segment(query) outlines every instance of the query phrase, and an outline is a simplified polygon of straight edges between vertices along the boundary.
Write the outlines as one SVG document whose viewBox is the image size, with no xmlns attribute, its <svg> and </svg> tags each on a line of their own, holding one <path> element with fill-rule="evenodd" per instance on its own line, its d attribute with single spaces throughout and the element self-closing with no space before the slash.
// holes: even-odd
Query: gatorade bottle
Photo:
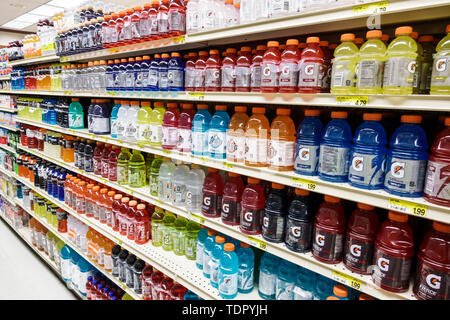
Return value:
<svg viewBox="0 0 450 320">
<path fill-rule="evenodd" d="M 323 65 L 324 63 L 324 54 L 322 50 L 319 45 L 320 40 L 319 37 L 308 37 L 306 42 L 307 42 L 306 48 L 302 51 L 301 58 L 299 62 L 299 71 L 298 92 L 303 93 L 317 93 L 321 92 L 322 80 L 323 79 L 325 70 Z"/>
<path fill-rule="evenodd" d="M 431 148 L 431 153 L 428 160 L 428 166 L 426 176 L 424 192 L 424 197 L 427 201 L 445 206 L 450 206 L 450 177 L 449 173 L 450 167 L 450 117 L 445 117 L 445 124 L 446 128 L 438 134 L 432 147 Z"/>
<path fill-rule="evenodd" d="M 369 266 L 371 266 L 373 257 L 375 242 L 375 238 L 379 228 L 379 218 L 373 207 L 362 203 L 357 203 L 358 208 L 353 211 L 347 225 L 346 240 L 344 252 L 344 265 L 353 272 L 364 274 L 370 274 Z"/>
<path fill-rule="evenodd" d="M 434 60 L 432 70 L 431 83 L 430 94 L 435 95 L 439 94 L 443 94 L 447 95 L 450 94 L 450 70 L 449 66 L 450 62 L 449 54 L 450 48 L 450 23 L 446 28 L 447 35 L 442 39 L 440 41 L 436 47 L 436 53 L 434 56 Z"/>
<path fill-rule="evenodd" d="M 252 107 L 253 114 L 250 118 L 247 124 L 245 131 L 245 165 L 249 166 L 258 167 L 262 167 L 267 166 L 268 140 L 270 139 L 269 124 L 268 118 L 264 116 L 265 108 Z"/>
<path fill-rule="evenodd" d="M 162 245 L 162 228 L 161 226 L 163 221 L 164 215 L 164 211 L 160 208 L 156 207 L 151 219 L 151 225 L 152 245 L 156 247 L 161 247 Z"/>
<path fill-rule="evenodd" d="M 391 138 L 387 161 L 386 174 L 384 185 L 385 189 L 390 193 L 400 196 L 411 197 L 422 197 L 423 191 L 425 174 L 428 156 L 427 151 L 428 146 L 426 134 L 419 124 L 421 123 L 422 117 L 418 115 L 402 115 L 401 120 L 401 125 L 395 131 Z"/>
<path fill-rule="evenodd" d="M 342 259 L 344 241 L 345 223 L 345 215 L 344 210 L 339 198 L 326 195 L 324 197 L 324 201 L 320 206 L 316 216 L 314 225 L 312 253 L 315 258 L 323 263 L 334 264 L 339 263 Z"/>
<path fill-rule="evenodd" d="M 244 188 L 244 185 L 240 176 L 240 175 L 229 171 L 228 175 L 229 177 L 226 181 L 224 185 L 224 190 L 223 194 L 222 203 L 221 218 L 223 223 L 229 225 L 239 225 L 241 212 L 241 199 Z"/>
<path fill-rule="evenodd" d="M 208 105 L 200 104 L 196 106 L 198 110 L 194 117 L 193 121 L 192 130 L 192 154 L 199 156 L 206 156 L 208 153 L 208 135 L 209 127 L 211 120 L 211 116 L 208 110 Z"/>
<path fill-rule="evenodd" d="M 168 91 L 168 86 L 169 82 L 168 75 L 168 67 L 169 63 L 170 55 L 166 53 L 162 53 L 164 54 L 161 54 L 161 60 L 159 61 L 158 70 L 158 90 L 161 91 Z"/>
<path fill-rule="evenodd" d="M 245 129 L 249 118 L 247 114 L 247 107 L 243 106 L 235 106 L 235 112 L 231 118 L 228 129 L 226 133 L 227 142 L 226 145 L 226 149 L 227 161 L 234 162 L 244 162 L 245 152 Z"/>
<path fill-rule="evenodd" d="M 128 175 L 129 183 L 130 187 L 135 188 L 140 188 L 146 186 L 146 177 L 145 160 L 143 156 L 139 150 L 133 149 L 133 152 L 129 160 L 128 167 Z"/>
<path fill-rule="evenodd" d="M 416 60 L 418 56 L 418 47 L 416 41 L 409 36 L 412 32 L 412 27 L 398 27 L 395 31 L 395 35 L 396 37 L 389 45 L 386 52 L 386 59 L 383 82 L 383 94 L 410 94 L 413 92 L 414 76 L 416 69 Z"/>
<path fill-rule="evenodd" d="M 159 54 L 155 54 L 153 60 L 151 60 L 149 67 L 148 83 L 148 87 L 147 87 L 149 91 L 158 91 L 159 89 L 159 79 L 158 75 L 159 69 L 159 65 L 161 61 L 161 55 Z"/>
<path fill-rule="evenodd" d="M 194 86 L 194 90 L 200 92 L 205 91 L 205 78 L 206 66 L 206 62 L 208 59 L 208 52 L 206 51 L 199 51 L 197 61 L 196 59 L 195 66 L 195 75 Z"/>
<path fill-rule="evenodd" d="M 150 125 L 150 117 L 152 110 L 150 106 L 150 101 L 143 101 L 139 110 L 137 114 L 137 120 L 136 124 L 137 128 L 137 136 L 136 141 L 139 147 L 150 144 L 150 136 L 151 132 Z"/>
<path fill-rule="evenodd" d="M 264 213 L 265 201 L 265 196 L 263 188 L 260 184 L 260 180 L 255 178 L 249 177 L 248 180 L 248 184 L 245 188 L 242 195 L 242 208 L 240 220 L 240 230 L 244 233 L 250 235 L 262 234 L 262 222 Z"/>
<path fill-rule="evenodd" d="M 280 69 L 279 92 L 284 92 L 293 93 L 297 92 L 298 78 L 298 64 L 301 58 L 301 53 L 298 47 L 298 40 L 294 39 L 289 39 L 286 43 L 286 49 L 282 52 L 281 56 Z"/>
<path fill-rule="evenodd" d="M 184 103 L 182 106 L 182 110 L 179 117 L 178 122 L 178 133 L 177 150 L 181 152 L 186 152 L 191 153 L 192 137 L 192 125 L 195 114 L 193 104 Z"/>
<path fill-rule="evenodd" d="M 121 152 L 119 154 L 117 158 L 117 183 L 121 185 L 127 185 L 129 182 L 128 169 L 129 161 L 131 157 L 131 153 L 130 153 L 128 148 L 121 148 Z"/>
<path fill-rule="evenodd" d="M 278 266 L 281 259 L 267 252 L 265 252 L 261 258 L 259 269 L 259 276 L 258 293 L 261 298 L 268 300 L 275 300 L 275 292 L 277 272 Z"/>
<path fill-rule="evenodd" d="M 171 200 L 174 205 L 178 207 L 182 207 L 185 205 L 186 193 L 186 185 L 187 177 L 189 173 L 189 166 L 185 165 L 180 161 L 179 161 L 174 171 L 172 179 L 172 191 Z"/>
<path fill-rule="evenodd" d="M 208 174 L 204 180 L 202 192 L 203 192 L 202 203 L 202 214 L 208 217 L 221 217 L 221 211 L 223 191 L 223 183 L 222 176 L 219 174 L 218 169 L 208 167 Z"/>
<path fill-rule="evenodd" d="M 163 118 L 166 110 L 164 107 L 164 103 L 162 102 L 156 102 L 155 101 L 153 110 L 151 111 L 150 118 L 150 145 L 153 147 L 161 147 L 162 143 L 162 135 L 163 137 L 162 128 Z"/>
<path fill-rule="evenodd" d="M 319 110 L 306 109 L 305 112 L 305 117 L 298 128 L 295 148 L 294 171 L 299 174 L 306 175 L 317 175 L 318 171 L 318 166 L 320 146 L 320 142 L 323 132 L 323 125 L 319 118 L 320 112 Z"/>
<path fill-rule="evenodd" d="M 240 51 L 242 53 L 238 57 L 236 63 L 236 92 L 250 92 L 251 76 L 251 67 L 252 59 L 251 48 L 246 46 L 247 47 L 242 47 Z"/>
<path fill-rule="evenodd" d="M 206 61 L 205 66 L 206 64 L 205 71 L 205 91 L 220 91 L 221 83 L 221 70 L 222 62 L 218 50 L 210 50 L 209 54 L 210 54 L 209 58 Z"/>
<path fill-rule="evenodd" d="M 294 296 L 295 275 L 297 270 L 297 266 L 291 262 L 283 259 L 280 263 L 278 267 L 276 283 L 276 289 L 275 300 L 293 300 Z"/>
<path fill-rule="evenodd" d="M 386 45 L 381 41 L 382 34 L 382 30 L 372 30 L 367 32 L 366 37 L 368 39 L 361 47 L 359 53 L 357 72 L 357 81 L 356 85 L 358 94 L 381 94 L 383 90 L 382 88 L 383 84 L 383 74 L 386 51 Z"/>
<path fill-rule="evenodd" d="M 331 74 L 332 70 L 332 62 L 333 56 L 330 50 L 329 49 L 329 42 L 327 41 L 319 41 L 319 46 L 322 50 L 324 54 L 324 61 L 323 65 L 322 65 L 324 69 L 323 74 L 324 74 L 321 82 L 321 92 L 324 93 L 329 93 L 330 91 Z"/>
<path fill-rule="evenodd" d="M 117 138 L 120 139 L 126 139 L 125 132 L 128 122 L 128 110 L 130 109 L 130 105 L 129 101 L 124 100 L 118 110 L 117 117 Z"/>
<path fill-rule="evenodd" d="M 171 53 L 171 58 L 168 63 L 168 91 L 184 91 L 184 64 L 180 57 L 180 53 L 176 52 Z"/>
<path fill-rule="evenodd" d="M 168 103 L 166 112 L 164 114 L 162 126 L 162 148 L 167 150 L 171 150 L 176 149 L 177 144 L 178 140 L 178 133 L 177 129 L 179 116 L 178 103 Z"/>
<path fill-rule="evenodd" d="M 196 265 L 201 271 L 203 268 L 203 257 L 204 247 L 205 241 L 208 236 L 208 230 L 206 227 L 202 225 L 200 230 L 198 233 L 197 237 L 196 256 Z"/>
<path fill-rule="evenodd" d="M 72 101 L 69 107 L 69 128 L 72 129 L 84 129 L 84 114 L 82 105 L 79 102 L 79 98 L 71 98 Z"/>
<path fill-rule="evenodd" d="M 105 144 L 105 148 L 103 150 L 101 157 L 101 165 L 100 163 L 101 169 L 101 176 L 106 179 L 108 178 L 109 172 L 109 155 L 112 149 L 112 146 L 108 144 Z"/>
<path fill-rule="evenodd" d="M 332 120 L 326 126 L 321 140 L 319 160 L 319 177 L 324 180 L 334 182 L 346 182 L 348 178 L 349 165 L 350 161 L 350 154 L 352 135 L 351 128 L 346 120 L 348 115 L 347 112 L 333 111 L 331 115 Z"/>
<path fill-rule="evenodd" d="M 150 187 L 150 193 L 153 197 L 157 197 L 158 195 L 158 178 L 160 167 L 163 162 L 163 160 L 161 156 L 157 155 L 155 155 L 155 159 L 152 161 L 150 169 L 150 179 L 149 183 Z"/>
<path fill-rule="evenodd" d="M 210 282 L 213 287 L 217 288 L 218 286 L 219 269 L 220 259 L 222 255 L 224 250 L 225 238 L 224 236 L 216 236 L 215 238 L 215 242 L 213 248 L 211 252 L 210 267 Z"/>
<path fill-rule="evenodd" d="M 202 206 L 202 190 L 205 177 L 205 173 L 203 169 L 201 169 L 199 165 L 192 164 L 186 183 L 186 208 L 189 212 L 200 213 Z"/>
<path fill-rule="evenodd" d="M 295 136 L 296 132 L 294 123 L 290 116 L 291 110 L 284 108 L 277 108 L 276 114 L 277 114 L 271 125 L 270 136 L 268 147 L 268 160 L 269 168 L 278 171 L 292 171 L 294 167 Z"/>
<path fill-rule="evenodd" d="M 385 290 L 395 292 L 404 292 L 408 290 L 410 277 L 411 266 L 414 254 L 414 246 L 412 229 L 408 224 L 408 215 L 399 212 L 389 211 L 388 219 L 383 222 L 377 235 L 375 246 L 375 251 L 373 260 L 374 266 L 374 270 L 372 274 L 372 278 L 375 284 Z"/>
<path fill-rule="evenodd" d="M 119 231 L 119 218 L 120 210 L 122 195 L 120 194 L 116 194 L 114 197 L 114 201 L 112 205 L 112 214 L 113 224 L 112 226 L 114 231 Z"/>
<path fill-rule="evenodd" d="M 215 109 L 216 111 L 212 117 L 210 122 L 208 134 L 208 153 L 211 158 L 220 159 L 226 159 L 226 132 L 229 126 L 230 118 L 226 111 L 227 107 L 224 105 L 216 105 Z"/>
<path fill-rule="evenodd" d="M 172 181 L 173 173 L 176 167 L 174 163 L 170 161 L 166 158 L 164 162 L 161 164 L 159 172 L 158 183 L 158 197 L 160 201 L 166 202 L 170 202 L 171 197 L 172 193 L 172 186 L 173 188 Z"/>
<path fill-rule="evenodd" d="M 279 41 L 269 41 L 267 46 L 268 48 L 265 52 L 262 59 L 261 68 L 261 81 L 260 85 L 261 89 L 261 92 L 266 92 L 271 93 L 279 91 L 280 65 L 281 59 L 281 55 L 278 49 L 279 45 Z"/>
<path fill-rule="evenodd" d="M 383 127 L 380 122 L 382 118 L 382 114 L 378 113 L 364 113 L 363 118 L 364 122 L 357 129 L 353 140 L 354 144 L 350 156 L 351 162 L 348 179 L 351 185 L 361 188 L 373 190 L 376 189 L 382 189 L 384 184 L 384 167 L 386 159 L 387 151 L 386 147 L 387 143 L 387 135 Z"/>
<path fill-rule="evenodd" d="M 94 148 L 93 159 L 93 170 L 94 174 L 99 175 L 101 175 L 101 159 L 103 151 L 104 145 L 104 144 L 100 142 L 96 142 L 96 147 Z"/>
<path fill-rule="evenodd" d="M 164 216 L 161 227 L 162 239 L 162 246 L 163 250 L 168 251 L 173 251 L 173 239 L 172 234 L 174 231 L 174 223 L 176 219 L 175 215 L 171 214 L 173 213 L 169 213 Z"/>
<path fill-rule="evenodd" d="M 215 236 L 217 235 L 217 231 L 210 229 L 209 228 L 207 235 L 204 242 L 203 259 L 203 268 L 202 266 L 203 273 L 205 277 L 210 278 L 211 266 L 210 262 L 212 250 L 215 242 Z"/>
<path fill-rule="evenodd" d="M 430 94 L 431 74 L 433 66 L 433 55 L 435 52 L 435 45 L 433 44 L 434 38 L 432 35 L 423 35 L 425 36 L 420 36 L 418 40 L 418 44 L 423 48 L 423 60 L 421 66 L 419 84 L 419 94 Z"/>
<path fill-rule="evenodd" d="M 232 299 L 236 297 L 238 290 L 238 286 L 239 264 L 238 258 L 235 252 L 235 248 L 234 244 L 230 243 L 226 243 L 224 246 L 224 251 L 220 259 L 219 275 L 218 284 L 219 294 L 222 298 L 227 299 Z"/>
<path fill-rule="evenodd" d="M 340 39 L 342 43 L 334 50 L 334 59 L 332 68 L 331 85 L 331 93 L 336 94 L 348 94 L 355 93 L 355 83 L 357 62 L 359 50 L 357 46 L 354 43 L 355 35 L 351 33 L 345 33 L 347 34 L 342 34 Z"/>
<path fill-rule="evenodd" d="M 295 252 L 308 252 L 311 250 L 314 218 L 316 212 L 314 204 L 312 200 L 309 196 L 310 192 L 306 190 L 295 188 L 295 197 L 291 202 L 287 212 L 286 227 L 284 231 L 286 236 L 284 236 L 286 247 Z"/>
<path fill-rule="evenodd" d="M 236 59 L 237 61 L 236 53 L 236 49 L 232 48 L 226 48 L 226 54 L 222 62 L 221 73 L 221 92 L 234 92 L 236 84 Z"/>
<path fill-rule="evenodd" d="M 185 64 L 184 77 L 185 81 L 184 83 L 185 91 L 190 91 L 190 92 L 195 90 L 195 86 L 194 85 L 196 80 L 196 76 L 195 63 L 197 59 L 197 53 L 195 52 L 189 52 L 188 57 L 188 58 Z"/>
<path fill-rule="evenodd" d="M 420 81 L 422 78 L 422 74 L 421 76 L 423 62 L 424 58 L 423 53 L 423 49 L 422 44 L 418 42 L 418 38 L 419 38 L 418 32 L 412 32 L 410 36 L 416 42 L 417 46 L 417 55 L 415 69 L 413 85 L 413 91 L 414 95 L 419 93 Z"/>
<path fill-rule="evenodd" d="M 314 290 L 316 279 L 316 273 L 309 270 L 300 266 L 297 266 L 296 279 L 295 283 L 293 300 L 313 300 L 314 294 Z"/>
<path fill-rule="evenodd" d="M 112 138 L 117 138 L 117 130 L 118 120 L 117 122 L 118 116 L 118 112 L 121 106 L 122 102 L 122 100 L 114 100 L 114 105 L 111 111 L 110 122 L 110 126 L 111 130 L 110 134 Z"/>
<path fill-rule="evenodd" d="M 278 243 L 283 242 L 284 238 L 284 233 L 286 222 L 286 215 L 287 205 L 285 187 L 284 185 L 276 183 L 272 183 L 272 188 L 267 198 L 265 208 L 263 219 L 262 230 L 262 234 L 263 238 L 270 242 Z"/>
<path fill-rule="evenodd" d="M 117 181 L 117 169 L 118 155 L 120 154 L 120 150 L 118 146 L 113 146 L 108 156 L 108 180 L 113 182 Z"/>
<path fill-rule="evenodd" d="M 267 48 L 265 45 L 258 45 L 252 59 L 252 63 L 250 69 L 250 84 L 251 92 L 260 92 L 261 90 L 262 70 L 263 60 L 263 56 Z"/>
<path fill-rule="evenodd" d="M 420 248 L 418 255 L 418 261 L 413 292 L 417 299 L 424 300 L 449 300 L 449 287 L 448 278 L 450 263 L 448 255 L 450 247 L 450 225 L 435 221 L 433 223 L 433 230 L 429 231 L 422 242 Z"/>
</svg>

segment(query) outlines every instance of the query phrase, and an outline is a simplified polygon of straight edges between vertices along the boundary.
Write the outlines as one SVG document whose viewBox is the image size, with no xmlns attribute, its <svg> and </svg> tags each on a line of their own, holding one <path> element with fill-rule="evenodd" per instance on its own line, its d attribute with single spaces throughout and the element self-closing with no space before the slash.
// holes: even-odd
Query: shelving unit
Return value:
<svg viewBox="0 0 450 320">
<path fill-rule="evenodd" d="M 0 148 L 5 150 L 14 154 L 16 153 L 16 150 L 13 148 L 9 146 L 2 144 L 0 144 Z"/>
<path fill-rule="evenodd" d="M 42 56 L 33 58 L 14 60 L 15 61 L 10 61 L 9 64 L 12 67 L 16 66 L 29 65 L 40 64 L 54 62 L 59 62 L 60 60 L 59 56 L 53 55 L 49 55 L 51 56 Z"/>
<path fill-rule="evenodd" d="M 0 124 L 0 128 L 9 129 L 7 130 L 14 131 L 19 131 L 19 129 L 8 125 Z"/>
<path fill-rule="evenodd" d="M 0 107 L 0 111 L 12 113 L 17 113 L 17 109 L 14 109 L 6 107 Z M 1 89 L 0 91 L 2 91 Z"/>
</svg>

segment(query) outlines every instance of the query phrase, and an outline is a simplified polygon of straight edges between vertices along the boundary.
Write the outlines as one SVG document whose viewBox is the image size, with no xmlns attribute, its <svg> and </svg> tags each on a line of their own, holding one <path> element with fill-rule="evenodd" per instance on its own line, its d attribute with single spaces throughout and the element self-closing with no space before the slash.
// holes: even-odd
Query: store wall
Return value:
<svg viewBox="0 0 450 320">
<path fill-rule="evenodd" d="M 24 33 L 19 33 L 6 31 L 0 30 L 0 45 L 4 46 L 8 45 L 9 42 L 17 40 L 22 40 L 25 35 Z"/>
</svg>

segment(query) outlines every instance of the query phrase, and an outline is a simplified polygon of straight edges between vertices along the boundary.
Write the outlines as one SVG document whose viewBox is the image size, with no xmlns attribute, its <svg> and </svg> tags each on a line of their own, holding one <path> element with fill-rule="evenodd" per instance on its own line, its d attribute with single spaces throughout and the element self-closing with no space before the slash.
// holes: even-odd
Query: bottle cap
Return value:
<svg viewBox="0 0 450 320">
<path fill-rule="evenodd" d="M 142 11 L 143 8 L 140 6 L 135 6 L 133 9 L 136 11 Z"/>
<path fill-rule="evenodd" d="M 330 296 L 325 299 L 327 300 L 340 300 L 340 299 L 334 296 Z"/>
<path fill-rule="evenodd" d="M 445 31 L 446 33 L 450 33 L 450 24 L 446 26 L 446 30 Z"/>
<path fill-rule="evenodd" d="M 285 185 L 276 183 L 273 182 L 271 185 L 273 189 L 281 190 L 285 188 Z"/>
<path fill-rule="evenodd" d="M 228 110 L 227 109 L 227 106 L 225 105 L 216 105 L 215 108 L 215 110 L 224 111 Z"/>
<path fill-rule="evenodd" d="M 246 47 L 241 47 L 241 50 L 239 51 L 246 52 L 251 52 L 251 47 L 245 46 Z"/>
<path fill-rule="evenodd" d="M 226 53 L 235 54 L 236 54 L 236 49 L 234 48 L 227 48 L 226 51 Z"/>
<path fill-rule="evenodd" d="M 144 204 L 138 204 L 137 207 L 138 210 L 144 210 L 146 207 L 146 205 Z"/>
<path fill-rule="evenodd" d="M 279 42 L 277 41 L 268 41 L 267 46 L 268 47 L 279 47 Z"/>
<path fill-rule="evenodd" d="M 409 123 L 418 124 L 422 122 L 422 116 L 420 115 L 402 115 L 401 118 L 401 123 Z"/>
<path fill-rule="evenodd" d="M 164 107 L 164 103 L 162 102 L 157 101 L 159 102 L 154 102 L 154 107 Z"/>
<path fill-rule="evenodd" d="M 400 35 L 408 35 L 412 33 L 413 32 L 413 28 L 410 26 L 404 26 L 396 28 L 395 32 L 395 36 Z"/>
<path fill-rule="evenodd" d="M 158 0 L 152 0 L 151 4 L 154 5 L 160 5 L 160 1 Z"/>
<path fill-rule="evenodd" d="M 167 108 L 177 108 L 178 107 L 178 103 L 167 103 Z"/>
<path fill-rule="evenodd" d="M 320 114 L 320 110 L 316 109 L 306 109 L 305 112 L 305 116 L 319 116 Z"/>
<path fill-rule="evenodd" d="M 251 184 L 258 184 L 260 183 L 260 179 L 255 178 L 251 177 L 248 177 L 248 183 Z"/>
<path fill-rule="evenodd" d="M 232 172 L 228 172 L 228 176 L 231 177 L 239 177 L 240 175 L 236 173 Z"/>
<path fill-rule="evenodd" d="M 333 293 L 338 297 L 345 298 L 348 296 L 348 290 L 344 285 L 338 284 L 339 285 L 335 285 L 333 289 Z"/>
<path fill-rule="evenodd" d="M 78 182 L 79 187 L 80 186 L 82 186 L 86 185 L 86 182 L 85 181 L 82 181 Z"/>
<path fill-rule="evenodd" d="M 128 202 L 130 200 L 129 197 L 123 197 L 121 200 L 122 203 Z"/>
<path fill-rule="evenodd" d="M 291 110 L 287 108 L 277 108 L 276 113 L 277 115 L 281 115 L 288 116 L 291 114 Z"/>
<path fill-rule="evenodd" d="M 318 43 L 320 42 L 320 38 L 318 37 L 308 37 L 306 41 L 306 43 Z"/>
<path fill-rule="evenodd" d="M 123 195 L 122 197 L 122 194 L 116 194 L 114 197 L 115 200 L 119 200 L 122 199 Z"/>
<path fill-rule="evenodd" d="M 381 121 L 382 117 L 382 114 L 380 113 L 364 113 L 363 116 L 363 120 L 374 121 Z"/>
<path fill-rule="evenodd" d="M 202 110 L 207 109 L 205 110 L 209 109 L 209 106 L 205 104 L 198 104 L 197 107 L 197 109 Z"/>
<path fill-rule="evenodd" d="M 344 111 L 333 111 L 331 114 L 331 118 L 336 119 L 347 119 L 348 115 L 348 113 Z"/>
<path fill-rule="evenodd" d="M 208 229 L 208 236 L 215 236 L 217 233 L 217 231 L 212 229 Z"/>
<path fill-rule="evenodd" d="M 219 51 L 215 49 L 213 49 L 209 51 L 209 54 L 212 55 L 218 55 L 219 53 Z"/>
<path fill-rule="evenodd" d="M 156 59 L 159 58 L 157 59 L 161 58 L 161 55 L 159 54 L 154 54 L 154 58 Z"/>
<path fill-rule="evenodd" d="M 192 107 L 194 107 L 192 103 L 183 103 L 182 105 L 182 109 L 189 110 L 194 108 Z"/>
<path fill-rule="evenodd" d="M 107 194 L 108 190 L 107 188 L 104 188 L 100 189 L 100 194 Z"/>
<path fill-rule="evenodd" d="M 338 203 L 340 202 L 340 198 L 328 195 L 326 195 L 325 194 L 324 199 L 326 202 L 334 203 Z"/>
<path fill-rule="evenodd" d="M 201 56 L 207 56 L 208 54 L 208 52 L 206 51 L 199 51 L 198 55 Z"/>
<path fill-rule="evenodd" d="M 300 43 L 299 42 L 298 48 L 300 49 L 302 49 L 306 48 L 307 44 L 304 42 Z"/>
<path fill-rule="evenodd" d="M 307 190 L 302 189 L 298 188 L 295 188 L 295 194 L 298 195 L 303 196 L 307 196 L 311 193 Z"/>
<path fill-rule="evenodd" d="M 329 42 L 327 41 L 322 41 L 322 39 L 319 43 L 319 46 L 323 47 L 327 47 L 328 49 Z"/>
<path fill-rule="evenodd" d="M 362 203 L 359 203 L 358 201 L 357 206 L 358 208 L 364 210 L 369 211 L 373 211 L 375 208 L 373 206 Z"/>
<path fill-rule="evenodd" d="M 450 126 L 450 117 L 446 117 L 444 123 L 445 126 L 448 127 Z"/>
<path fill-rule="evenodd" d="M 189 52 L 188 55 L 188 57 L 197 57 L 197 53 L 195 52 Z"/>
<path fill-rule="evenodd" d="M 130 102 L 130 105 L 135 106 L 139 106 L 139 101 L 136 101 L 134 100 Z"/>
<path fill-rule="evenodd" d="M 262 107 L 253 107 L 252 109 L 252 113 L 257 114 L 265 114 L 266 109 Z"/>
<path fill-rule="evenodd" d="M 410 37 L 417 41 L 419 37 L 418 32 L 413 31 L 412 33 L 411 31 Z"/>
<path fill-rule="evenodd" d="M 136 200 L 132 200 L 130 201 L 129 202 L 129 206 L 136 206 L 137 205 L 137 201 Z"/>
<path fill-rule="evenodd" d="M 348 41 L 354 41 L 355 37 L 355 34 L 351 33 L 346 33 L 341 35 L 340 40 L 341 42 Z"/>
<path fill-rule="evenodd" d="M 142 101 L 141 104 L 142 107 L 150 107 L 151 105 L 150 101 Z"/>
<path fill-rule="evenodd" d="M 171 55 L 171 57 L 180 57 L 180 54 L 177 52 L 172 52 Z"/>
<path fill-rule="evenodd" d="M 168 58 L 171 56 L 167 53 L 163 53 L 161 56 L 163 59 Z"/>
<path fill-rule="evenodd" d="M 136 56 L 135 61 L 142 61 L 142 57 L 137 57 Z"/>
<path fill-rule="evenodd" d="M 117 192 L 113 191 L 108 191 L 107 195 L 110 197 L 113 196 L 115 196 L 115 193 Z"/>
<path fill-rule="evenodd" d="M 220 171 L 218 169 L 210 167 L 208 167 L 208 172 L 213 172 L 214 173 Z"/>
<path fill-rule="evenodd" d="M 235 248 L 233 243 L 226 243 L 224 246 L 224 250 L 228 252 L 230 252 L 234 251 L 234 247 Z"/>
<path fill-rule="evenodd" d="M 216 243 L 225 243 L 226 240 L 224 236 L 216 236 L 215 239 Z"/>
<path fill-rule="evenodd" d="M 420 43 L 425 42 L 432 42 L 434 41 L 434 37 L 431 35 L 423 35 L 421 36 L 420 36 L 418 40 Z"/>
<path fill-rule="evenodd" d="M 389 219 L 393 221 L 400 222 L 404 223 L 408 221 L 408 216 L 409 215 L 394 211 L 389 211 L 388 216 Z"/>
<path fill-rule="evenodd" d="M 95 192 L 96 192 L 100 190 L 100 186 L 95 186 L 91 189 Z"/>
<path fill-rule="evenodd" d="M 71 101 L 76 102 L 80 101 L 79 100 L 79 98 L 72 98 Z"/>
<path fill-rule="evenodd" d="M 141 58 L 144 60 L 150 60 L 150 56 L 149 55 L 145 55 Z"/>
<path fill-rule="evenodd" d="M 433 228 L 437 231 L 448 234 L 450 233 L 450 226 L 449 224 L 441 223 L 443 222 L 434 221 L 433 224 Z"/>
<path fill-rule="evenodd" d="M 286 42 L 286 44 L 287 46 L 292 45 L 298 46 L 299 42 L 297 39 L 288 39 Z"/>
<path fill-rule="evenodd" d="M 381 38 L 382 36 L 382 31 L 380 30 L 371 30 L 366 33 L 366 37 L 367 39 L 376 38 Z"/>
<path fill-rule="evenodd" d="M 359 296 L 359 300 L 376 300 L 371 296 L 366 294 L 362 294 Z"/>
<path fill-rule="evenodd" d="M 247 107 L 245 106 L 235 106 L 235 112 L 242 112 L 246 113 L 247 111 Z"/>
<path fill-rule="evenodd" d="M 267 46 L 263 45 L 258 45 L 256 49 L 258 51 L 263 51 L 267 50 Z"/>
</svg>

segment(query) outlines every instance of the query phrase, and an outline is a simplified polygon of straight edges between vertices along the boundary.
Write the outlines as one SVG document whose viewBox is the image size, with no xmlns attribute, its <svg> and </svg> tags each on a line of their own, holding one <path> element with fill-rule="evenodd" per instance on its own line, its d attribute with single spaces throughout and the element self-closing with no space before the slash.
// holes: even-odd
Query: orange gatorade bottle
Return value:
<svg viewBox="0 0 450 320">
<path fill-rule="evenodd" d="M 245 152 L 245 131 L 249 118 L 247 114 L 247 106 L 236 106 L 234 115 L 231 117 L 229 125 L 227 132 L 227 144 L 226 149 L 227 157 L 227 161 L 236 162 L 244 162 Z"/>
<path fill-rule="evenodd" d="M 245 165 L 256 167 L 263 167 L 267 166 L 267 155 L 268 141 L 270 138 L 269 129 L 270 131 L 270 126 L 269 121 L 265 115 L 265 108 L 258 107 L 254 107 L 252 110 L 253 114 L 250 118 L 247 124 L 245 132 Z"/>
<path fill-rule="evenodd" d="M 276 118 L 272 121 L 270 132 L 270 138 L 268 146 L 268 163 L 270 169 L 281 171 L 293 171 L 294 165 L 295 142 L 296 138 L 296 132 L 294 123 L 290 116 L 292 110 L 285 108 L 277 108 L 276 114 L 277 114 Z"/>
</svg>

